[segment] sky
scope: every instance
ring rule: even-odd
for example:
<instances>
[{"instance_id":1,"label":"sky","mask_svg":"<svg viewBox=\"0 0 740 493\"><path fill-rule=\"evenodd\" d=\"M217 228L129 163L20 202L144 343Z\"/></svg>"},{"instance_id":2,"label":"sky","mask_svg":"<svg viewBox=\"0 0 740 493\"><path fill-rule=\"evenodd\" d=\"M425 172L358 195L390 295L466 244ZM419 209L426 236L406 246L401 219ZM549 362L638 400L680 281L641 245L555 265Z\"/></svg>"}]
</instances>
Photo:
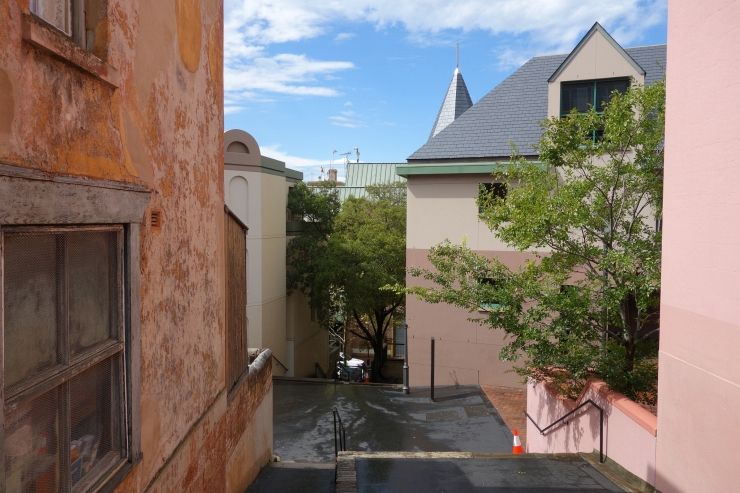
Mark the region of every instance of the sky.
<instances>
[{"instance_id":1,"label":"sky","mask_svg":"<svg viewBox=\"0 0 740 493\"><path fill-rule=\"evenodd\" d=\"M316 179L330 163L343 164L342 154L359 149L361 162L401 162L426 142L456 65L456 48L459 44L459 65L474 104L532 56L570 52L594 22L599 21L624 48L666 43L666 0L225 0L225 41L224 45L225 127L243 129L255 137L264 155L287 162L287 166L304 172L304 180Z\"/></svg>"}]
</instances>

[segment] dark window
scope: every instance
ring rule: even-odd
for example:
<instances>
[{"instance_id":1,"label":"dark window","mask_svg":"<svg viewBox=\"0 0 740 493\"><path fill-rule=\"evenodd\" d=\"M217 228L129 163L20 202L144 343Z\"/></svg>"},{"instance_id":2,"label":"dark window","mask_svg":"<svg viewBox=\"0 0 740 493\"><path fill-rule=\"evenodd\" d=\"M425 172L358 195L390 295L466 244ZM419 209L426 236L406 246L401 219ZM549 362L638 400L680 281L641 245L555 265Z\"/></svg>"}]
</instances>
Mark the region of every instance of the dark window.
<instances>
[{"instance_id":1,"label":"dark window","mask_svg":"<svg viewBox=\"0 0 740 493\"><path fill-rule=\"evenodd\" d=\"M630 85L630 78L620 78L618 79L609 79L561 83L561 116L565 116L574 109L580 112L585 112L591 107L595 108L597 112L602 113L605 105L609 101L611 94L615 91L622 93L626 92Z\"/></svg>"},{"instance_id":2,"label":"dark window","mask_svg":"<svg viewBox=\"0 0 740 493\"><path fill-rule=\"evenodd\" d=\"M507 183L483 183L479 184L478 209L480 214L483 210L483 205L494 199L504 199L507 195Z\"/></svg>"},{"instance_id":3,"label":"dark window","mask_svg":"<svg viewBox=\"0 0 740 493\"><path fill-rule=\"evenodd\" d=\"M121 465L127 458L128 415L125 403L126 384L123 283L123 227L82 228L6 228L0 236L3 268L2 279L4 321L0 321L4 337L4 419L2 483L6 491L87 491L95 488L106 475Z\"/></svg>"},{"instance_id":4,"label":"dark window","mask_svg":"<svg viewBox=\"0 0 740 493\"><path fill-rule=\"evenodd\" d=\"M484 295L479 307L479 311L492 311L501 308L501 304L490 291L494 291L499 288L499 280L489 277L479 279L479 284Z\"/></svg>"}]
</instances>

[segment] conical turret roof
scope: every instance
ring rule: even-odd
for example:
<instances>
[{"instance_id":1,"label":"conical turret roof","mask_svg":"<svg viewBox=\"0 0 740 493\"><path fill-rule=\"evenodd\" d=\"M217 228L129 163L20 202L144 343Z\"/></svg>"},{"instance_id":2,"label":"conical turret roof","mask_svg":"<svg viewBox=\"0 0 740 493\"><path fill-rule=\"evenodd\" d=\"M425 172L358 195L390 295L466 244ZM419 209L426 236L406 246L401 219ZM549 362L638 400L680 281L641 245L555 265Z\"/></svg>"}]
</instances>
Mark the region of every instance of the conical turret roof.
<instances>
[{"instance_id":1,"label":"conical turret roof","mask_svg":"<svg viewBox=\"0 0 740 493\"><path fill-rule=\"evenodd\" d=\"M440 108L429 138L430 139L436 135L472 106L472 101L461 73L456 66L444 100Z\"/></svg>"}]
</instances>

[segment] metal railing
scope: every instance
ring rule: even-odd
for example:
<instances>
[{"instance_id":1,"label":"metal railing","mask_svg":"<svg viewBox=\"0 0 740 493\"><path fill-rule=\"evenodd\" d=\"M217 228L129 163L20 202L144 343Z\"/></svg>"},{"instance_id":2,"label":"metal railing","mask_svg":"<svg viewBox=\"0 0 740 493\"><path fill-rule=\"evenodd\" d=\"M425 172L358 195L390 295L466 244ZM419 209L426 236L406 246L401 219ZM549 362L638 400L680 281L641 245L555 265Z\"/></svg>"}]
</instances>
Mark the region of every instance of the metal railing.
<instances>
[{"instance_id":1,"label":"metal railing","mask_svg":"<svg viewBox=\"0 0 740 493\"><path fill-rule=\"evenodd\" d=\"M335 407L333 410L334 432L334 439L335 457L337 457L339 451L346 451L346 431L338 411Z\"/></svg>"},{"instance_id":2,"label":"metal railing","mask_svg":"<svg viewBox=\"0 0 740 493\"><path fill-rule=\"evenodd\" d=\"M599 411L599 463L605 463L605 457L603 451L603 440L604 410L592 400L589 399L581 404L574 409L549 425L544 428L540 428L540 427L529 414L525 411L526 416L543 436L554 429L564 422L566 424L568 423L567 419L584 407L590 404Z\"/></svg>"},{"instance_id":3,"label":"metal railing","mask_svg":"<svg viewBox=\"0 0 740 493\"><path fill-rule=\"evenodd\" d=\"M273 360L275 361L287 372L289 371L288 367L284 364L276 357L274 353L272 355Z\"/></svg>"}]
</instances>

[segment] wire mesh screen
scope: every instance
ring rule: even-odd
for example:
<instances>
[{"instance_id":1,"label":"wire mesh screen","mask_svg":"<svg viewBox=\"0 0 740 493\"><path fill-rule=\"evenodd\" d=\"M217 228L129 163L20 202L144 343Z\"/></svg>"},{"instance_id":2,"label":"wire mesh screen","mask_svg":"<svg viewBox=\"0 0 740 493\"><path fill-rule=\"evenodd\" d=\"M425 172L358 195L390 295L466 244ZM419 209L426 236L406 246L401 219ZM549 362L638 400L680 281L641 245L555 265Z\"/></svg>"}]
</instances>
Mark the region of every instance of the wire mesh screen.
<instances>
[{"instance_id":1,"label":"wire mesh screen","mask_svg":"<svg viewBox=\"0 0 740 493\"><path fill-rule=\"evenodd\" d=\"M5 235L4 248L4 296L5 328L4 335L5 357L4 382L7 387L58 363L58 330L57 309L59 270L56 235L25 234L21 235Z\"/></svg>"},{"instance_id":2,"label":"wire mesh screen","mask_svg":"<svg viewBox=\"0 0 740 493\"><path fill-rule=\"evenodd\" d=\"M117 254L118 245L116 232L72 232L66 234L66 248L69 301L69 336L70 348L73 355L78 354L91 347L110 338L115 338L118 324L118 297Z\"/></svg>"},{"instance_id":3,"label":"wire mesh screen","mask_svg":"<svg viewBox=\"0 0 740 493\"><path fill-rule=\"evenodd\" d=\"M59 462L59 439L61 430L59 412L60 402L57 388L36 398L16 405L5 417L4 439L5 477L5 490L9 492L38 493L55 492L59 490L60 477Z\"/></svg>"},{"instance_id":4,"label":"wire mesh screen","mask_svg":"<svg viewBox=\"0 0 740 493\"><path fill-rule=\"evenodd\" d=\"M70 428L71 432L70 451L70 479L73 486L96 468L109 453L120 451L120 432L118 414L119 390L118 392L117 364L116 360L106 360L79 375L70 382Z\"/></svg>"},{"instance_id":5,"label":"wire mesh screen","mask_svg":"<svg viewBox=\"0 0 740 493\"><path fill-rule=\"evenodd\" d=\"M38 493L67 491L76 486L85 490L123 455L122 435L125 428L122 330L122 228L112 227L86 228L49 228L5 230L0 238L3 242L4 344L5 431L3 441L5 490Z\"/></svg>"}]
</instances>

